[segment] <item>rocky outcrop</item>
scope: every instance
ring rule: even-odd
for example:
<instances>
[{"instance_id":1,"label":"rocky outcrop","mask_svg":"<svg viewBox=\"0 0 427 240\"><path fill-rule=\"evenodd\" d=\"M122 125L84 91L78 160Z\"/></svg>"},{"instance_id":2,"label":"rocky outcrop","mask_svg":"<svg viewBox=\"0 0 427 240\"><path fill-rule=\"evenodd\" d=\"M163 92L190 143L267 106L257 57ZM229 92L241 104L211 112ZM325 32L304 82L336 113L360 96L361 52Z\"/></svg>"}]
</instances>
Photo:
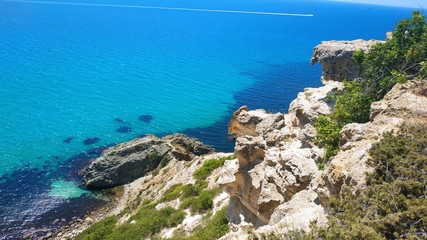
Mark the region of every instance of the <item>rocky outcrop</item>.
<instances>
[{"instance_id":1,"label":"rocky outcrop","mask_svg":"<svg viewBox=\"0 0 427 240\"><path fill-rule=\"evenodd\" d=\"M385 132L399 129L403 123L427 124L427 83L423 81L396 85L381 101L372 103L370 122L363 124L352 123L344 126L340 134L340 151L322 171L317 168L315 160L323 157L323 150L314 144L316 131L311 122L318 116L329 114L334 104L327 101L327 95L343 87L341 82L325 82L323 87L306 89L291 103L288 114L269 114L262 110L249 111L247 107L243 107L236 111L231 119L229 131L237 136L235 151L237 159L226 163L218 182L224 191L231 195L227 214L235 230L221 239L246 239L249 225L256 229L251 232L265 236L272 232L283 233L294 230L309 230L311 222L326 224L327 198L331 195L338 194L343 185L351 187L355 193L366 186L365 176L371 169L366 163L369 158L369 150L373 144L379 141Z\"/></svg>"},{"instance_id":2,"label":"rocky outcrop","mask_svg":"<svg viewBox=\"0 0 427 240\"><path fill-rule=\"evenodd\" d=\"M316 133L311 121L321 114L329 114L332 106L326 101L327 95L342 87L342 83L336 82L324 82L325 86L318 88L307 88L290 104L289 114L268 114L262 110L248 110L246 106L241 108L234 113L229 125L229 133L237 135L235 151L236 160L225 165L223 172L218 182L224 191L230 195L230 206L228 212L228 216L233 223L247 226L248 222L256 228L266 225L282 229L285 224L281 220L284 216L292 212L299 220L297 228L308 228L311 221L325 222L325 214L317 199L317 194L309 186L312 180L320 173L314 160L323 156L323 150L317 147L313 142ZM311 207L308 211L316 214L303 214L297 210L298 205ZM286 221L293 221L291 216ZM286 224L288 229L290 224Z\"/></svg>"},{"instance_id":3,"label":"rocky outcrop","mask_svg":"<svg viewBox=\"0 0 427 240\"><path fill-rule=\"evenodd\" d=\"M366 41L364 40L356 40L352 41L325 41L315 47L311 60L311 65L319 61L322 66L322 77L326 80L332 80L336 81L351 80L358 76L358 71L356 65L352 60L353 52L361 50L367 53L371 47L375 44L382 42L383 41L373 40Z\"/></svg>"},{"instance_id":4,"label":"rocky outcrop","mask_svg":"<svg viewBox=\"0 0 427 240\"><path fill-rule=\"evenodd\" d=\"M143 176L147 173L155 169L160 165L164 165L168 162L173 159L188 161L197 156L204 155L214 150L195 139L189 138L181 134L174 134L161 138L151 135L114 146L105 150L100 157L96 159L84 170L83 185L88 188L107 188L125 184Z\"/></svg>"},{"instance_id":5,"label":"rocky outcrop","mask_svg":"<svg viewBox=\"0 0 427 240\"><path fill-rule=\"evenodd\" d=\"M423 81L417 81L404 84L398 84L380 101L372 103L371 108L371 118L368 123L360 124L354 123L344 126L340 134L340 152L335 156L317 181L319 186L316 191L322 204L327 208L326 198L333 194L338 194L343 185L351 187L355 193L366 187L365 177L366 173L372 170L366 163L369 158L369 150L373 144L381 140L383 133L391 131L397 131L403 123L414 124L425 124L427 121L427 82Z\"/></svg>"}]
</instances>

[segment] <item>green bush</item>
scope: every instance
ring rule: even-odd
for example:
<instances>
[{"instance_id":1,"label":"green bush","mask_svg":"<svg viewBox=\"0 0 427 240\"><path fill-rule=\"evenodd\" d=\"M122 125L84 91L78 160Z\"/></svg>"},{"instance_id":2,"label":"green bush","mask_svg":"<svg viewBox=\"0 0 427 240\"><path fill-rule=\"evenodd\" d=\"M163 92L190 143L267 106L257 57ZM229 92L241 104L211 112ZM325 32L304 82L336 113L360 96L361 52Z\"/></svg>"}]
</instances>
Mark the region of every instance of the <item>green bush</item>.
<instances>
[{"instance_id":1,"label":"green bush","mask_svg":"<svg viewBox=\"0 0 427 240\"><path fill-rule=\"evenodd\" d=\"M318 144L320 147L324 147L325 151L324 160L329 160L332 156L336 155L339 150L338 146L339 142L339 133L342 127L342 126L335 121L332 120L330 116L319 116L314 122L314 126L316 127ZM321 161L318 164L324 165L324 161Z\"/></svg>"},{"instance_id":2,"label":"green bush","mask_svg":"<svg viewBox=\"0 0 427 240\"><path fill-rule=\"evenodd\" d=\"M211 175L212 172L219 167L223 165L226 160L229 160L234 158L233 154L229 156L220 158L221 159L211 159L207 160L203 163L201 167L194 172L193 177L197 180L204 180Z\"/></svg>"},{"instance_id":3,"label":"green bush","mask_svg":"<svg viewBox=\"0 0 427 240\"><path fill-rule=\"evenodd\" d=\"M155 209L157 203L149 201L144 201L142 205L139 208L136 214L132 215L128 221L120 225L116 225L118 217L107 217L99 222L94 224L89 228L80 234L76 239L87 240L115 240L120 239L133 240L146 238L158 233L162 229L168 227L173 227L182 222L186 215L186 213L182 210L177 210L171 207L167 207L159 210Z\"/></svg>"},{"instance_id":4,"label":"green bush","mask_svg":"<svg viewBox=\"0 0 427 240\"><path fill-rule=\"evenodd\" d=\"M347 188L343 188L338 196L330 200L331 211L327 228L315 230L315 238L327 239L425 239L427 235L426 231L427 225L427 126L422 126L403 127L399 134L387 133L381 141L373 146L370 152L371 159L367 163L374 168L373 172L367 175L367 188L363 190L356 196Z\"/></svg>"},{"instance_id":5,"label":"green bush","mask_svg":"<svg viewBox=\"0 0 427 240\"><path fill-rule=\"evenodd\" d=\"M179 184L175 184L173 185L165 191L159 201L160 203L162 202L171 201L179 198L182 194L183 184L181 183Z\"/></svg>"},{"instance_id":6,"label":"green bush","mask_svg":"<svg viewBox=\"0 0 427 240\"><path fill-rule=\"evenodd\" d=\"M180 207L182 209L190 209L191 213L194 214L199 213L203 213L213 208L213 201L214 197L220 193L221 189L218 187L215 188L210 190L204 190L200 192L201 193L196 196L192 196L187 198L183 198Z\"/></svg>"},{"instance_id":7,"label":"green bush","mask_svg":"<svg viewBox=\"0 0 427 240\"><path fill-rule=\"evenodd\" d=\"M91 227L85 230L74 239L78 240L103 240L110 234L111 234L114 228L117 221L117 217L113 216L109 216L111 217L107 217L102 220L91 225Z\"/></svg>"},{"instance_id":8,"label":"green bush","mask_svg":"<svg viewBox=\"0 0 427 240\"><path fill-rule=\"evenodd\" d=\"M219 210L216 214L206 221L206 223L196 229L193 235L190 236L186 239L193 240L211 240L218 239L224 235L229 231L228 221L226 217L226 208L222 208L224 209Z\"/></svg>"}]
</instances>

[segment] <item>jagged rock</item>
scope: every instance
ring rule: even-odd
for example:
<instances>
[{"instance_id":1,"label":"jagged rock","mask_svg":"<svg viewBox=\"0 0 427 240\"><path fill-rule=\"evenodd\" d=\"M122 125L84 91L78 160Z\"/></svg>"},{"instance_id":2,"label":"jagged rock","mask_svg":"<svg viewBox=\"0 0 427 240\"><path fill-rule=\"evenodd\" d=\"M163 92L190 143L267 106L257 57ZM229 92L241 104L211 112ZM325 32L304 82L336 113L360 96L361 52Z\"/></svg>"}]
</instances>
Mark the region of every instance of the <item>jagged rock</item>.
<instances>
[{"instance_id":1,"label":"jagged rock","mask_svg":"<svg viewBox=\"0 0 427 240\"><path fill-rule=\"evenodd\" d=\"M227 212L228 219L238 226L249 223L256 228L269 224L273 215L278 219L281 213L286 214L284 210L276 214L277 209L284 209L280 207L292 200L295 195L308 188L313 178L318 175L318 171L315 160L323 155L323 151L316 146L312 142L316 132L310 122L320 114L328 114L331 110L331 104L326 102L327 95L343 86L340 82L325 82L325 86L317 89L313 88L308 88L291 103L288 114L269 114L261 110L250 111L247 107L242 107L234 113L229 125L229 132L237 135L235 154L238 160L225 165L222 176L218 181L222 189L230 195L230 205ZM315 215L305 222L305 226L320 216ZM313 204L311 198L306 198L306 205Z\"/></svg>"},{"instance_id":2,"label":"jagged rock","mask_svg":"<svg viewBox=\"0 0 427 240\"><path fill-rule=\"evenodd\" d=\"M83 181L83 185L88 188L108 188L128 183L138 178L155 169L162 161L166 162L174 158L178 160L188 160L196 156L202 155L213 151L213 149L194 139L189 138L181 134L174 134L161 139L151 135L114 146L104 151L99 158L95 159L84 171Z\"/></svg>"},{"instance_id":3,"label":"jagged rock","mask_svg":"<svg viewBox=\"0 0 427 240\"><path fill-rule=\"evenodd\" d=\"M299 93L296 99L291 102L289 109L289 117L291 122L293 126L304 126L307 124L312 122L317 116L322 115L326 115L330 113L333 107L334 103L328 100L327 96L331 94L335 91L341 90L343 88L343 84L341 82L331 81L323 81L324 86L317 88L305 88L304 91Z\"/></svg>"},{"instance_id":4,"label":"jagged rock","mask_svg":"<svg viewBox=\"0 0 427 240\"><path fill-rule=\"evenodd\" d=\"M427 83L424 81L420 82L409 82L405 84L398 84L380 101L372 103L371 108L371 117L370 122L362 124L352 123L344 126L340 134L340 151L332 160L318 180L319 185L318 193L323 206L327 207L326 198L331 195L339 193L343 185L351 187L355 193L366 187L366 183L365 179L366 173L373 170L366 163L369 158L369 150L373 144L380 141L383 134L392 130L397 131L403 123L415 124L427 122L427 93Z\"/></svg>"},{"instance_id":5,"label":"jagged rock","mask_svg":"<svg viewBox=\"0 0 427 240\"><path fill-rule=\"evenodd\" d=\"M269 115L265 110L261 109L249 111L247 106L242 106L236 111L235 111L229 124L228 125L228 133L233 134L237 137L244 135L256 136L256 125Z\"/></svg>"},{"instance_id":6,"label":"jagged rock","mask_svg":"<svg viewBox=\"0 0 427 240\"><path fill-rule=\"evenodd\" d=\"M314 64L319 61L322 66L322 74L323 79L328 80L340 81L347 80L351 80L357 77L358 71L356 65L352 60L353 53L356 51L361 50L367 53L371 47L375 44L382 42L377 40L371 40L367 41L358 39L360 40L348 41L325 41L320 44L316 46L313 52L311 60L311 64Z\"/></svg>"}]
</instances>

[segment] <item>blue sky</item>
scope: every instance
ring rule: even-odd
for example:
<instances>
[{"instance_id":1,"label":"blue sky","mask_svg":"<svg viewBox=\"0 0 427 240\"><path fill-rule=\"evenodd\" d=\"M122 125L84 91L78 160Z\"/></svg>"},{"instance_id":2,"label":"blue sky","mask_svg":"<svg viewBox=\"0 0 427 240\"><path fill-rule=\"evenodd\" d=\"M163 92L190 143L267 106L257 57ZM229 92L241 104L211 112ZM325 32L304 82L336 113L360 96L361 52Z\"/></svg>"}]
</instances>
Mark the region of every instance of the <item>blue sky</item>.
<instances>
[{"instance_id":1,"label":"blue sky","mask_svg":"<svg viewBox=\"0 0 427 240\"><path fill-rule=\"evenodd\" d=\"M332 0L334 1L347 2L358 3L362 3L380 5L395 6L408 7L417 9L424 8L422 9L427 9L427 0Z\"/></svg>"}]
</instances>

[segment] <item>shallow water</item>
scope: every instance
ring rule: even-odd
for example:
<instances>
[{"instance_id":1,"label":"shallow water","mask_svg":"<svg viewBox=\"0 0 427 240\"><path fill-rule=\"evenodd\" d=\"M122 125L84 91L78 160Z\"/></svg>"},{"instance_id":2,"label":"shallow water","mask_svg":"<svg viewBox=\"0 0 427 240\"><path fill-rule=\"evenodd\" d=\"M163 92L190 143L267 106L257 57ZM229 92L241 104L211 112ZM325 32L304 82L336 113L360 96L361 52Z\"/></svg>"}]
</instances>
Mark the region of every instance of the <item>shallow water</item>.
<instances>
[{"instance_id":1,"label":"shallow water","mask_svg":"<svg viewBox=\"0 0 427 240\"><path fill-rule=\"evenodd\" d=\"M233 111L242 105L274 111L286 112L290 102L305 87L320 86L320 66L310 66L309 61L313 47L323 40L379 39L383 39L386 31L390 31L398 20L411 14L409 9L315 1L252 0L156 1L110 1L92 0L84 2L94 3L213 9L314 14L314 17L292 17L286 16L145 9L76 5L58 5L21 2L0 1L0 127L0 239L17 236L30 227L48 227L56 219L81 215L103 203L78 187L81 179L77 172L87 164L89 159L99 154L99 147L129 140L144 134L165 134L175 132L184 132L213 146L219 151L233 151L233 142L227 139L227 123ZM74 213L70 206L76 203L89 206Z\"/></svg>"}]
</instances>

